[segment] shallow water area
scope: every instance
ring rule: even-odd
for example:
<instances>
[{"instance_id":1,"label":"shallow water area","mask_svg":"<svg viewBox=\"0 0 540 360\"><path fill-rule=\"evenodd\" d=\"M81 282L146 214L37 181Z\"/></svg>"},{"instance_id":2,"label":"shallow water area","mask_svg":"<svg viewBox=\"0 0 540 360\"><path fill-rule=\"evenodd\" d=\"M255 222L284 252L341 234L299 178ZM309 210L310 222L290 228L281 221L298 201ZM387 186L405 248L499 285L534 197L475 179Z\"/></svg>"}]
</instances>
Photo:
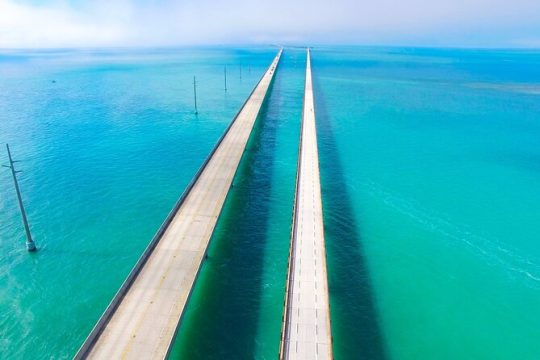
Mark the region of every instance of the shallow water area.
<instances>
[{"instance_id":1,"label":"shallow water area","mask_svg":"<svg viewBox=\"0 0 540 360\"><path fill-rule=\"evenodd\" d=\"M540 52L530 51L345 47L313 47L312 62L329 279L334 355L336 359L540 359L540 248L537 239L540 204ZM230 49L220 48L0 51L0 145L9 142L19 170L20 185L38 252L30 255L24 248L24 234L9 169L0 170L0 358L71 358L79 347L174 204L274 57L277 48ZM254 129L229 194L174 343L171 359L276 358L279 350L304 83L305 49L286 48L269 95ZM198 115L194 113L193 75L197 78ZM1 147L0 162L7 163L7 156ZM227 92L224 83L224 65L227 69Z\"/></svg>"},{"instance_id":2,"label":"shallow water area","mask_svg":"<svg viewBox=\"0 0 540 360\"><path fill-rule=\"evenodd\" d=\"M273 48L239 49L208 48L198 49L7 51L0 53L0 143L10 143L14 157L19 160L20 183L32 230L39 252L29 255L24 248L24 235L9 170L0 171L0 351L7 357L70 358L79 347L179 196L263 73L277 51ZM197 76L198 115L194 115L193 76ZM224 90L224 65L228 71L227 93ZM0 159L7 161L2 150Z\"/></svg>"}]
</instances>

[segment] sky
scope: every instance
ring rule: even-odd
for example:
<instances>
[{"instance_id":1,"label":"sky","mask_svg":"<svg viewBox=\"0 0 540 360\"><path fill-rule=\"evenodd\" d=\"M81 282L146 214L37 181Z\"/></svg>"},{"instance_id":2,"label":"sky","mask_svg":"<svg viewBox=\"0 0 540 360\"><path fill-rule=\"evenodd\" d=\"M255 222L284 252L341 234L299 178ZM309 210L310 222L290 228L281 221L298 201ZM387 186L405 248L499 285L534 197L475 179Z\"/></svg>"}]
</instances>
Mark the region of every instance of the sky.
<instances>
[{"instance_id":1,"label":"sky","mask_svg":"<svg viewBox=\"0 0 540 360\"><path fill-rule=\"evenodd\" d=\"M166 46L232 44L288 44L307 45L330 44L475 47L513 47L540 48L540 0L273 0L85 0L0 0L0 48L30 48L132 46Z\"/></svg>"}]
</instances>

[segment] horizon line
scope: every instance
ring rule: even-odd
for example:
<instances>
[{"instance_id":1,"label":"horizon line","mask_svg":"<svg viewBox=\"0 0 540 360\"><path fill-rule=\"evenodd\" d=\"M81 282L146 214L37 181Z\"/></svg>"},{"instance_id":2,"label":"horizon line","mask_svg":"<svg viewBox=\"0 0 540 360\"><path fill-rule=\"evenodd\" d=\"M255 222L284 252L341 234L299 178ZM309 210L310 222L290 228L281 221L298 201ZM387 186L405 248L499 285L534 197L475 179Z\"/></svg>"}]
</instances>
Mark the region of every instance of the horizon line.
<instances>
[{"instance_id":1,"label":"horizon line","mask_svg":"<svg viewBox=\"0 0 540 360\"><path fill-rule=\"evenodd\" d=\"M431 45L425 44L420 45L408 44L392 44L344 43L318 42L294 43L240 43L211 43L189 44L138 45L93 45L83 46L32 46L6 47L0 46L0 51L43 50L43 51L80 50L127 49L125 50L148 49L177 49L200 48L269 48L273 47L278 48L297 48L328 47L345 48L350 47L373 48L395 48L456 50L511 50L534 51L540 51L540 45L522 46L524 45L445 45L435 44Z\"/></svg>"}]
</instances>

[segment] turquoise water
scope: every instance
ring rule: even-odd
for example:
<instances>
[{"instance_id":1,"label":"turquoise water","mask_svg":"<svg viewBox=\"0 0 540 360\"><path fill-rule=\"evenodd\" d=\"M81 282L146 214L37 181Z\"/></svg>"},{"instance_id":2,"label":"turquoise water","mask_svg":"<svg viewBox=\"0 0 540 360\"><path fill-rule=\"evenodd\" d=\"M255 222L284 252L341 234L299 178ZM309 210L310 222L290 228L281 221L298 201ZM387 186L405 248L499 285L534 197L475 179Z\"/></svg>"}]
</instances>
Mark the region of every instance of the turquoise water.
<instances>
[{"instance_id":1,"label":"turquoise water","mask_svg":"<svg viewBox=\"0 0 540 360\"><path fill-rule=\"evenodd\" d=\"M15 157L19 160L21 186L33 232L39 251L29 255L24 248L24 236L9 170L0 171L0 355L9 358L68 358L74 354L181 193L275 55L275 48L243 50L219 49L196 49L145 51L110 50L104 51L2 52L0 58L0 144L9 142ZM199 115L193 115L192 75L197 75ZM228 92L224 93L223 64L228 64ZM0 159L4 163L7 157L2 149Z\"/></svg>"},{"instance_id":2,"label":"turquoise water","mask_svg":"<svg viewBox=\"0 0 540 360\"><path fill-rule=\"evenodd\" d=\"M538 216L540 212L540 52L408 49L323 48L313 51L315 94L321 150L321 170L328 249L332 321L336 358L404 359L540 359L540 247L538 241Z\"/></svg>"},{"instance_id":3,"label":"turquoise water","mask_svg":"<svg viewBox=\"0 0 540 360\"><path fill-rule=\"evenodd\" d=\"M315 47L312 52L326 236L335 359L539 359L540 353L540 249L537 238L540 209L540 52L482 50ZM0 171L0 358L68 358L73 355L194 173L271 61L277 49L213 49L41 51L37 52L4 51L0 52L0 144L9 142L19 163L22 190L39 251L29 255L24 248L24 235L8 170ZM286 49L266 104L260 116L229 195L174 345L172 359L276 358L279 347L303 89L305 54L302 49ZM197 75L200 114L193 114L192 75ZM228 64L229 92L223 90L223 64Z\"/></svg>"}]
</instances>

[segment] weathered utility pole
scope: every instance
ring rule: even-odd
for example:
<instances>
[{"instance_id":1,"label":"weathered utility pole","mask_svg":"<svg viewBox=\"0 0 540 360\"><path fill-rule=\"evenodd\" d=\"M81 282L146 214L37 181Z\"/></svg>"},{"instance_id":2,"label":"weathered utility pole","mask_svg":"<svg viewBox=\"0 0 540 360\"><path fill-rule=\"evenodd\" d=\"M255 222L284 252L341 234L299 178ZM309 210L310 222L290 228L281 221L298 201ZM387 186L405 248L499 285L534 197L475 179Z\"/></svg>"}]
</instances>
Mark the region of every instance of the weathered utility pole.
<instances>
[{"instance_id":1,"label":"weathered utility pole","mask_svg":"<svg viewBox=\"0 0 540 360\"><path fill-rule=\"evenodd\" d=\"M20 172L16 170L14 164L17 161L13 161L8 143L6 146L10 165L2 165L11 169L12 175L17 196L20 210L26 234L26 247L29 252L32 252L36 250L36 247L31 234L30 228L28 222L26 213L22 199L20 190L16 174Z\"/></svg>"},{"instance_id":2,"label":"weathered utility pole","mask_svg":"<svg viewBox=\"0 0 540 360\"><path fill-rule=\"evenodd\" d=\"M227 91L227 73L226 64L224 67L224 89L226 93Z\"/></svg>"},{"instance_id":3,"label":"weathered utility pole","mask_svg":"<svg viewBox=\"0 0 540 360\"><path fill-rule=\"evenodd\" d=\"M193 79L194 95L194 100L195 112L196 116L198 114L197 101L196 83L196 78L194 75Z\"/></svg>"}]
</instances>

